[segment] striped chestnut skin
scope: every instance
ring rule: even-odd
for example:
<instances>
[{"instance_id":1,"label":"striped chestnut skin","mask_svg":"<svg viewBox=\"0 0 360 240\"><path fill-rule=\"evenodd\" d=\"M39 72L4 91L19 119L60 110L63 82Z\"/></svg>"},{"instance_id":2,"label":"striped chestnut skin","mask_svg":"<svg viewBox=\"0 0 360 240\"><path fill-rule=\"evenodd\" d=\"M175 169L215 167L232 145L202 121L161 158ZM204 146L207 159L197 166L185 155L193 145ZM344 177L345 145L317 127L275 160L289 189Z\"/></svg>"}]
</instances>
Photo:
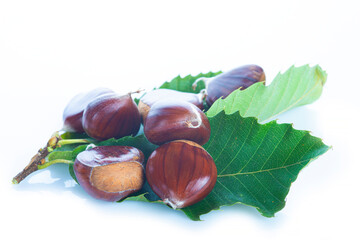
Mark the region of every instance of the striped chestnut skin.
<instances>
[{"instance_id":1,"label":"striped chestnut skin","mask_svg":"<svg viewBox=\"0 0 360 240\"><path fill-rule=\"evenodd\" d=\"M149 158L146 167L146 177L149 184L153 191L167 204L175 209L182 208L195 204L205 198L212 190L215 185L217 178L217 170L214 161L208 152L196 143L184 140L179 140L164 144L154 151Z\"/></svg>"},{"instance_id":2,"label":"striped chestnut skin","mask_svg":"<svg viewBox=\"0 0 360 240\"><path fill-rule=\"evenodd\" d=\"M63 112L63 124L64 122L63 130L70 132L74 132L83 133L84 131L82 125L82 121L83 113L87 105L96 98L100 96L105 94L114 93L113 91L107 88L97 88L87 92L81 93L72 98L65 108Z\"/></svg>"},{"instance_id":3,"label":"striped chestnut skin","mask_svg":"<svg viewBox=\"0 0 360 240\"><path fill-rule=\"evenodd\" d=\"M138 106L141 115L144 123L146 118L149 111L153 104L160 100L176 100L185 101L193 104L202 110L204 109L203 102L204 96L205 98L204 93L200 93L196 94L197 93L184 92L168 89L157 89L149 92L144 95L140 100Z\"/></svg>"},{"instance_id":4,"label":"striped chestnut skin","mask_svg":"<svg viewBox=\"0 0 360 240\"><path fill-rule=\"evenodd\" d=\"M83 127L86 133L91 137L98 140L105 140L111 138L120 138L126 136L135 135L139 130L141 122L141 117L136 104L133 100L130 94L127 94L122 96L115 94L107 94L97 98L88 104L84 112L82 122Z\"/></svg>"},{"instance_id":5,"label":"striped chestnut skin","mask_svg":"<svg viewBox=\"0 0 360 240\"><path fill-rule=\"evenodd\" d=\"M136 148L127 146L100 146L84 151L78 154L74 163L74 172L79 183L88 194L95 198L108 201L118 201L141 189L145 180L143 163L144 165L144 156L142 152Z\"/></svg>"},{"instance_id":6,"label":"striped chestnut skin","mask_svg":"<svg viewBox=\"0 0 360 240\"><path fill-rule=\"evenodd\" d=\"M253 84L259 82L263 82L265 85L265 75L263 70L260 66L254 65L245 65L216 76L206 83L206 88L207 92L206 103L210 106L218 99L222 97L225 98L232 92L237 89L243 90L247 88Z\"/></svg>"},{"instance_id":7,"label":"striped chestnut skin","mask_svg":"<svg viewBox=\"0 0 360 240\"><path fill-rule=\"evenodd\" d=\"M193 141L201 145L203 145L209 140L211 131L209 120L203 112L193 104L184 101L172 100L162 100L155 103L150 110L144 124L144 134L150 142L157 145L176 140L188 140Z\"/></svg>"}]
</instances>

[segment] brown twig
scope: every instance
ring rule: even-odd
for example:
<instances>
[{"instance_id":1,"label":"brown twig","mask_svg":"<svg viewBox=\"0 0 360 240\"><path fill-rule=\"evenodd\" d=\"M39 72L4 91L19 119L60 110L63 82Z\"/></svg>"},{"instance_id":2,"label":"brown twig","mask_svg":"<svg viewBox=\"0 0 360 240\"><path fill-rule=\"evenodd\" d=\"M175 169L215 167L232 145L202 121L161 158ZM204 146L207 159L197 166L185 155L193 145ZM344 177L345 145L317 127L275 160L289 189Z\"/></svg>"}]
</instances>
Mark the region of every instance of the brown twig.
<instances>
[{"instance_id":1,"label":"brown twig","mask_svg":"<svg viewBox=\"0 0 360 240\"><path fill-rule=\"evenodd\" d=\"M51 137L46 146L38 151L31 159L30 163L19 173L14 177L12 181L15 185L19 183L29 175L34 172L38 170L38 166L44 164L46 156L56 147L58 143L61 138L58 134L55 134L55 135Z\"/></svg>"}]
</instances>

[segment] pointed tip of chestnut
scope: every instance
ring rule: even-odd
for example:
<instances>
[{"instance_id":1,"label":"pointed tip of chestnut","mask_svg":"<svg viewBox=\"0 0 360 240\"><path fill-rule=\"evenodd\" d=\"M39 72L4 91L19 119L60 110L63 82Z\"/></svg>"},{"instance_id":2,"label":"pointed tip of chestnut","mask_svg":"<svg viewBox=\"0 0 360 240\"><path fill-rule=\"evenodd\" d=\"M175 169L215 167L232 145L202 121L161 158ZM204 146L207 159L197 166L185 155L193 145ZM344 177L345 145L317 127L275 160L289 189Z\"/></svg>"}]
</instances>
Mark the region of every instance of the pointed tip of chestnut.
<instances>
[{"instance_id":1,"label":"pointed tip of chestnut","mask_svg":"<svg viewBox=\"0 0 360 240\"><path fill-rule=\"evenodd\" d=\"M184 207L184 201L179 200L175 199L172 199L167 198L163 199L163 202L168 205L175 210L178 209L180 209Z\"/></svg>"},{"instance_id":2,"label":"pointed tip of chestnut","mask_svg":"<svg viewBox=\"0 0 360 240\"><path fill-rule=\"evenodd\" d=\"M85 131L89 136L98 140L105 140L111 138L120 138L125 136L134 135L139 131L141 121L141 117L136 104L130 94L120 96L116 94L108 94L97 98L88 104L83 115L82 124Z\"/></svg>"},{"instance_id":3,"label":"pointed tip of chestnut","mask_svg":"<svg viewBox=\"0 0 360 240\"><path fill-rule=\"evenodd\" d=\"M87 92L80 93L73 97L66 106L63 112L63 130L65 131L82 133L84 130L82 126L82 119L83 113L87 105L96 98L102 95L106 94L115 93L111 89L105 88L97 88Z\"/></svg>"},{"instance_id":4,"label":"pointed tip of chestnut","mask_svg":"<svg viewBox=\"0 0 360 240\"><path fill-rule=\"evenodd\" d=\"M205 144L209 140L211 131L209 120L203 112L193 104L183 101L177 101L163 100L155 103L151 108L144 124L144 134L151 143L158 145L168 142L182 139L196 142L201 145Z\"/></svg>"},{"instance_id":5,"label":"pointed tip of chestnut","mask_svg":"<svg viewBox=\"0 0 360 240\"><path fill-rule=\"evenodd\" d=\"M118 201L141 189L145 179L143 163L144 163L144 156L142 152L134 147L122 146L99 146L85 151L78 154L74 164L74 172L79 183L86 192L95 198L108 201Z\"/></svg>"}]
</instances>

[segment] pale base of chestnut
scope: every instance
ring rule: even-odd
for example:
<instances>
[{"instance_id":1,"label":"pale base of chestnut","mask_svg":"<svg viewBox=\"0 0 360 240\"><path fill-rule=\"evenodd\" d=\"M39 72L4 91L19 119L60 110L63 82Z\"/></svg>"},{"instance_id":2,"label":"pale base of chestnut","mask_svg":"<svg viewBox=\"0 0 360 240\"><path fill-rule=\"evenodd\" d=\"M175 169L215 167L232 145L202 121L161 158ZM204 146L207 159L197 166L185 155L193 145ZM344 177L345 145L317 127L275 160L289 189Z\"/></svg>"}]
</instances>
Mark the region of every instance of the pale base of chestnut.
<instances>
[{"instance_id":1,"label":"pale base of chestnut","mask_svg":"<svg viewBox=\"0 0 360 240\"><path fill-rule=\"evenodd\" d=\"M166 197L163 201L163 202L171 207L175 210L183 207L184 203L184 201L176 200L171 200L167 198Z\"/></svg>"}]
</instances>

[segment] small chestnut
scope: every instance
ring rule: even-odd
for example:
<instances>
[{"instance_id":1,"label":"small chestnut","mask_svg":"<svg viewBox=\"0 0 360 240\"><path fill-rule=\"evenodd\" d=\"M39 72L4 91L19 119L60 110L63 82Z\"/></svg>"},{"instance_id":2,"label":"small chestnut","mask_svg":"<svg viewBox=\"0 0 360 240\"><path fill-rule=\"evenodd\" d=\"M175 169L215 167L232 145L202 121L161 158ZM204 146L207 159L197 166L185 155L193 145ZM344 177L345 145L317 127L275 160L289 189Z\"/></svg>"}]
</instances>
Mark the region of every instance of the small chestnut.
<instances>
[{"instance_id":1,"label":"small chestnut","mask_svg":"<svg viewBox=\"0 0 360 240\"><path fill-rule=\"evenodd\" d=\"M82 122L83 112L87 105L96 98L102 95L106 94L113 93L113 91L109 89L105 88L97 88L87 92L81 93L72 98L65 108L63 114L63 121L64 123L63 130L71 132L76 132L80 133L84 132L84 130L82 126Z\"/></svg>"},{"instance_id":2,"label":"small chestnut","mask_svg":"<svg viewBox=\"0 0 360 240\"><path fill-rule=\"evenodd\" d=\"M154 103L160 100L179 100L188 102L193 104L202 110L203 109L203 105L204 93L198 93L198 94L187 92L182 92L174 90L168 89L157 89L149 92L144 95L140 100L138 106L141 116L142 114L143 123L150 109Z\"/></svg>"},{"instance_id":3,"label":"small chestnut","mask_svg":"<svg viewBox=\"0 0 360 240\"><path fill-rule=\"evenodd\" d=\"M144 170L143 166L144 160L144 156L142 152L136 148L127 146L99 146L82 152L78 154L74 163L74 172L79 183L86 192L95 198L110 201L118 201L139 190L140 190L144 182Z\"/></svg>"},{"instance_id":4,"label":"small chestnut","mask_svg":"<svg viewBox=\"0 0 360 240\"><path fill-rule=\"evenodd\" d=\"M211 131L209 121L204 113L199 108L192 104L184 101L168 100L162 100L156 102L151 108L144 124L144 134L151 143L158 145L175 140L188 140L196 142L201 145L205 144L209 140Z\"/></svg>"},{"instance_id":5,"label":"small chestnut","mask_svg":"<svg viewBox=\"0 0 360 240\"><path fill-rule=\"evenodd\" d=\"M207 105L210 106L218 99L222 97L225 98L232 92L237 89L243 90L247 88L253 84L259 82L265 83L265 75L263 70L260 66L254 65L245 65L221 74L209 79L200 79L205 81L207 94L206 101ZM196 85L196 81L193 86L194 88Z\"/></svg>"},{"instance_id":6,"label":"small chestnut","mask_svg":"<svg viewBox=\"0 0 360 240\"><path fill-rule=\"evenodd\" d=\"M99 140L103 140L111 138L120 138L125 136L134 135L138 132L141 122L141 117L137 107L130 94L120 96L116 94L107 94L97 98L88 104L83 114L82 124L85 131L92 138Z\"/></svg>"},{"instance_id":7,"label":"small chestnut","mask_svg":"<svg viewBox=\"0 0 360 240\"><path fill-rule=\"evenodd\" d=\"M193 142L184 140L179 140L164 144L155 150L149 157L146 167L146 177L149 184L152 189L163 201L174 209L187 207L196 203L203 199L212 191L217 179L217 170L214 161L208 152L199 145Z\"/></svg>"}]
</instances>

